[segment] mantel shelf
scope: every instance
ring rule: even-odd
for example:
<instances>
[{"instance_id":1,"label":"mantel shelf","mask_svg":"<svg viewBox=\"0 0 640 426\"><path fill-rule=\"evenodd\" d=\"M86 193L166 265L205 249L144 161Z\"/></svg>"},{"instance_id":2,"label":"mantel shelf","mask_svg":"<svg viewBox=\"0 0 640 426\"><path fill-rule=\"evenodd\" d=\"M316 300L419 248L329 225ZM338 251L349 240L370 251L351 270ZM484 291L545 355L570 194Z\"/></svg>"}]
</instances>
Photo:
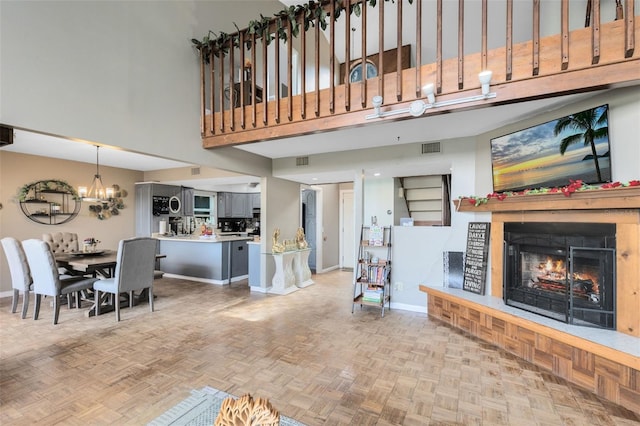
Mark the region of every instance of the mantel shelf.
<instances>
[{"instance_id":1,"label":"mantel shelf","mask_svg":"<svg viewBox=\"0 0 640 426\"><path fill-rule=\"evenodd\" d=\"M578 191L566 196L561 192L510 196L502 200L491 198L485 203L475 206L466 199L453 200L457 211L462 212L494 212L527 211L567 210L626 209L640 209L640 187L634 187L624 187Z\"/></svg>"}]
</instances>

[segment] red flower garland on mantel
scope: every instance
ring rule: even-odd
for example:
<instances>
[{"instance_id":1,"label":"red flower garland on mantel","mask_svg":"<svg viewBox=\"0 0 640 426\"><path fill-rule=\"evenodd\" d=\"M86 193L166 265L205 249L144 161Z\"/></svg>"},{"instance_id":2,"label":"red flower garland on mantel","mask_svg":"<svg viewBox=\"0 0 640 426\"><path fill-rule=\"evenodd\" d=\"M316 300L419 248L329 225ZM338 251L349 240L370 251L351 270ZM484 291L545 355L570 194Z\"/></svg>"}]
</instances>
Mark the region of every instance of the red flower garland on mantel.
<instances>
[{"instance_id":1,"label":"red flower garland on mantel","mask_svg":"<svg viewBox=\"0 0 640 426\"><path fill-rule=\"evenodd\" d=\"M502 201L508 197L552 193L562 193L567 197L576 192L623 187L627 187L640 186L640 180L632 180L624 183L620 182L612 182L599 185L590 185L586 184L581 180L570 180L569 185L561 187L545 188L529 189L521 191L508 191L499 193L495 192L489 194L485 197L469 196L462 196L458 198L465 200L474 206L478 206L486 203L493 198Z\"/></svg>"}]
</instances>

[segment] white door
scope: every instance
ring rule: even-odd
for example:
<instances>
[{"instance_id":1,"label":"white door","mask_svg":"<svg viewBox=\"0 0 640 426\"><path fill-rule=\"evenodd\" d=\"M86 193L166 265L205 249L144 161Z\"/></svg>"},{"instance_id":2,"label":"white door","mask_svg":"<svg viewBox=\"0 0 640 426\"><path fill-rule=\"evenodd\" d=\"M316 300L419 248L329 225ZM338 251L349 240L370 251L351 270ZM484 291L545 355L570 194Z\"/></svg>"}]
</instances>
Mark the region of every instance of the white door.
<instances>
[{"instance_id":1,"label":"white door","mask_svg":"<svg viewBox=\"0 0 640 426\"><path fill-rule=\"evenodd\" d=\"M353 191L341 191L341 197L340 216L342 221L341 225L341 268L353 268L355 260L355 242L356 238L354 232L354 196Z\"/></svg>"}]
</instances>

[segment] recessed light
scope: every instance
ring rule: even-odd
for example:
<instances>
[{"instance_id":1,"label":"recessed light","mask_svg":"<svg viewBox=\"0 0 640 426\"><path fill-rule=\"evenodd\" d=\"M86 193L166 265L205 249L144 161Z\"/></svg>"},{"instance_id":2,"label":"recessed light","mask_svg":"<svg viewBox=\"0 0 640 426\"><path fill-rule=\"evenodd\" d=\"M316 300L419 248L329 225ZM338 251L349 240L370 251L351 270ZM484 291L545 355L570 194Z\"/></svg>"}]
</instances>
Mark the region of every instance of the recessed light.
<instances>
[{"instance_id":1,"label":"recessed light","mask_svg":"<svg viewBox=\"0 0 640 426\"><path fill-rule=\"evenodd\" d=\"M375 175L373 176L377 177L381 175L381 173L379 172L377 172L373 174Z\"/></svg>"},{"instance_id":2,"label":"recessed light","mask_svg":"<svg viewBox=\"0 0 640 426\"><path fill-rule=\"evenodd\" d=\"M312 178L313 181L317 181L319 179L315 177Z\"/></svg>"}]
</instances>

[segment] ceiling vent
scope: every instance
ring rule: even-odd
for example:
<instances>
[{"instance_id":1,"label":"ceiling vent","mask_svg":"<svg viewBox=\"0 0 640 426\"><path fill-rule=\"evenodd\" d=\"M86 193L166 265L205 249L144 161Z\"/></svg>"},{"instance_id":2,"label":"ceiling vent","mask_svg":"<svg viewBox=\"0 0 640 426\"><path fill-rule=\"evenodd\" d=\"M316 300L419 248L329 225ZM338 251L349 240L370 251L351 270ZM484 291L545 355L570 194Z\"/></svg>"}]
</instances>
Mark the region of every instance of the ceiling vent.
<instances>
[{"instance_id":1,"label":"ceiling vent","mask_svg":"<svg viewBox=\"0 0 640 426\"><path fill-rule=\"evenodd\" d=\"M191 175L193 176L200 175L201 171L200 167L192 167L191 170Z\"/></svg>"},{"instance_id":2,"label":"ceiling vent","mask_svg":"<svg viewBox=\"0 0 640 426\"><path fill-rule=\"evenodd\" d=\"M296 160L296 166L307 166L309 163L309 157L307 156L303 157L297 157Z\"/></svg>"},{"instance_id":3,"label":"ceiling vent","mask_svg":"<svg viewBox=\"0 0 640 426\"><path fill-rule=\"evenodd\" d=\"M437 153L441 152L440 151L440 142L434 142L430 143L426 143L422 144L422 154Z\"/></svg>"}]
</instances>

